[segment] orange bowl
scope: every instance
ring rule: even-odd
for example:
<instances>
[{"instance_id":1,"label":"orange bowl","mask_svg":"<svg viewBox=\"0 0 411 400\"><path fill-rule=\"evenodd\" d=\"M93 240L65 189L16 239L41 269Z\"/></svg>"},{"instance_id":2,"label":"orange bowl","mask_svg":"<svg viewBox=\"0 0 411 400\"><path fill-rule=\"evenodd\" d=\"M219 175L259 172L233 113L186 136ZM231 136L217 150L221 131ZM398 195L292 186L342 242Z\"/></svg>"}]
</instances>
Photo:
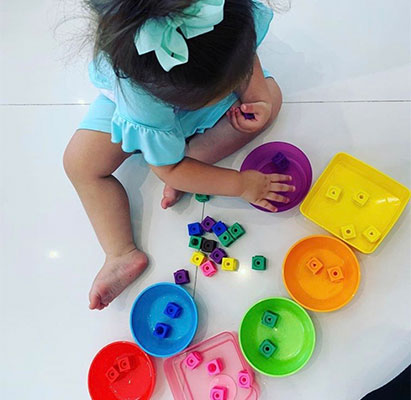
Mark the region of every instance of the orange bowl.
<instances>
[{"instance_id":1,"label":"orange bowl","mask_svg":"<svg viewBox=\"0 0 411 400\"><path fill-rule=\"evenodd\" d=\"M358 289L360 281L360 269L358 260L352 250L343 242L333 237L322 235L305 237L293 245L288 252L283 263L283 279L286 289L294 300L304 307L313 311L324 312L334 311L346 305L354 296Z\"/></svg>"}]
</instances>

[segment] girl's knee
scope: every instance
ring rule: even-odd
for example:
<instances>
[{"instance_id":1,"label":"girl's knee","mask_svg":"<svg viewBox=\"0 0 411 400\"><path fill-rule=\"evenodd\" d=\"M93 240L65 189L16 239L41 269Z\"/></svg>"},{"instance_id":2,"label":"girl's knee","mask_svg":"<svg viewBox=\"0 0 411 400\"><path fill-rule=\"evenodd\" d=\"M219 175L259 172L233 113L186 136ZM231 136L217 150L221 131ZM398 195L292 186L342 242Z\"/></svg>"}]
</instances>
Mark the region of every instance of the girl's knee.
<instances>
[{"instance_id":1,"label":"girl's knee","mask_svg":"<svg viewBox=\"0 0 411 400\"><path fill-rule=\"evenodd\" d=\"M282 95L281 89L273 78L267 78L267 83L272 99L272 109L270 117L267 126L270 126L274 121L277 117L281 108L283 100Z\"/></svg>"}]
</instances>

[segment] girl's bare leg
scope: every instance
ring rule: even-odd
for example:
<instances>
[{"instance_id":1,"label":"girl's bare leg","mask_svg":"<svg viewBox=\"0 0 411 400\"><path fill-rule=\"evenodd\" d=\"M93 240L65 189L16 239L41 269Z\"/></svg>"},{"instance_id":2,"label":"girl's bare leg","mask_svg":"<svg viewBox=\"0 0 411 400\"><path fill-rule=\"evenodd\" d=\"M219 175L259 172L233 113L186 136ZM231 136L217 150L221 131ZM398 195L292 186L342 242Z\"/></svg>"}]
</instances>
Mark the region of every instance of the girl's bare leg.
<instances>
[{"instance_id":1,"label":"girl's bare leg","mask_svg":"<svg viewBox=\"0 0 411 400\"><path fill-rule=\"evenodd\" d=\"M67 174L78 194L106 255L105 263L96 277L89 293L90 309L103 309L143 272L147 265L147 258L145 254L137 249L134 243L131 225L128 199L124 188L112 174L130 155L122 151L120 145L111 143L110 135L102 132L87 130L77 130L67 147L64 156L64 167Z\"/></svg>"},{"instance_id":2,"label":"girl's bare leg","mask_svg":"<svg viewBox=\"0 0 411 400\"><path fill-rule=\"evenodd\" d=\"M227 117L223 116L220 120L213 128L208 129L205 133L195 135L189 142L186 155L192 158L209 164L213 164L228 156L243 147L261 133L252 134L242 133L233 128ZM273 102L273 108L271 118L269 122L271 124L279 113L282 102L281 90L273 78L266 78L267 85L272 96ZM165 209L174 205L181 197L183 193L174 189L165 184L161 206ZM239 102L233 106L240 106Z\"/></svg>"}]
</instances>

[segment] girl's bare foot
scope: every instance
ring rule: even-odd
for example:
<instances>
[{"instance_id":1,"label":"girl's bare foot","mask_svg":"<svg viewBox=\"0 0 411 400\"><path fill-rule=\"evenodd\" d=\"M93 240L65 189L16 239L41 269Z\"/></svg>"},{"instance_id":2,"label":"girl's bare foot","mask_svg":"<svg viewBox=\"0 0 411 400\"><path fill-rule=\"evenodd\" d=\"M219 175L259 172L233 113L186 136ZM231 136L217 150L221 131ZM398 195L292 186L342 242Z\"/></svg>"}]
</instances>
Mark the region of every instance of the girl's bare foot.
<instances>
[{"instance_id":1,"label":"girl's bare foot","mask_svg":"<svg viewBox=\"0 0 411 400\"><path fill-rule=\"evenodd\" d=\"M121 256L107 257L104 265L97 275L90 290L89 297L90 303L89 308L92 310L96 309L101 310L106 307L112 301L130 284L145 270L148 261L146 254L134 248L133 250Z\"/></svg>"},{"instance_id":2,"label":"girl's bare foot","mask_svg":"<svg viewBox=\"0 0 411 400\"><path fill-rule=\"evenodd\" d=\"M163 198L161 202L161 207L164 209L171 207L175 204L180 200L184 193L175 189L174 189L168 185L165 185L163 192Z\"/></svg>"}]
</instances>

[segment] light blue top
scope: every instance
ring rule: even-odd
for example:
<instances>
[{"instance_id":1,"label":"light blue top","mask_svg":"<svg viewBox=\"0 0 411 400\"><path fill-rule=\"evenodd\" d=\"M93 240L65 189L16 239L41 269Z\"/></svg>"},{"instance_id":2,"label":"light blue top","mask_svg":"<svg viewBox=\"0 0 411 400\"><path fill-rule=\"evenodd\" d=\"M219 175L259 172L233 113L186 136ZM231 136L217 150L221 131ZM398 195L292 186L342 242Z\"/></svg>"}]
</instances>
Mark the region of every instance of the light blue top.
<instances>
[{"instance_id":1,"label":"light blue top","mask_svg":"<svg viewBox=\"0 0 411 400\"><path fill-rule=\"evenodd\" d=\"M148 163L155 166L171 165L177 163L183 159L185 153L186 139L196 133L212 127L225 112L237 99L236 95L233 93L214 105L193 111L178 110L156 99L145 91L132 84L129 79L118 80L110 64L103 59L97 69L94 62L89 63L89 74L91 82L98 88L104 89L113 93L116 107L112 117L111 136L112 143L122 143L122 149L126 152L133 152L139 149ZM272 10L258 1L254 0L254 16L258 46L266 35L273 16Z\"/></svg>"}]
</instances>

